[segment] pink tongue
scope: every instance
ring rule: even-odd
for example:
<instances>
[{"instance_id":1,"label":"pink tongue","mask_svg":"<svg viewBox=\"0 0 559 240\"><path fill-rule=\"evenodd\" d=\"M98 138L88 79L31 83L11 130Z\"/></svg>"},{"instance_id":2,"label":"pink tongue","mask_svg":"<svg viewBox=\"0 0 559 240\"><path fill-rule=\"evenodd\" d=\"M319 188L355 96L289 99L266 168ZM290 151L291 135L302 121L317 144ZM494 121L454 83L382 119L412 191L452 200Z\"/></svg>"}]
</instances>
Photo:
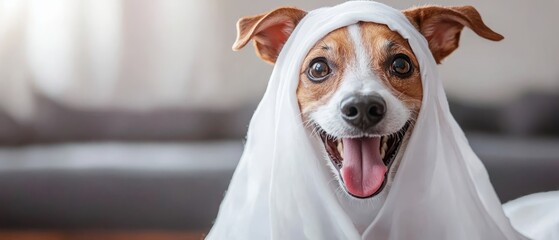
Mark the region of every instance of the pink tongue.
<instances>
[{"instance_id":1,"label":"pink tongue","mask_svg":"<svg viewBox=\"0 0 559 240\"><path fill-rule=\"evenodd\" d=\"M374 194L381 186L384 180L387 169L380 156L380 138L376 137L372 138L343 138L343 164L341 170L341 175L344 182L349 193L357 197L368 197Z\"/></svg>"}]
</instances>

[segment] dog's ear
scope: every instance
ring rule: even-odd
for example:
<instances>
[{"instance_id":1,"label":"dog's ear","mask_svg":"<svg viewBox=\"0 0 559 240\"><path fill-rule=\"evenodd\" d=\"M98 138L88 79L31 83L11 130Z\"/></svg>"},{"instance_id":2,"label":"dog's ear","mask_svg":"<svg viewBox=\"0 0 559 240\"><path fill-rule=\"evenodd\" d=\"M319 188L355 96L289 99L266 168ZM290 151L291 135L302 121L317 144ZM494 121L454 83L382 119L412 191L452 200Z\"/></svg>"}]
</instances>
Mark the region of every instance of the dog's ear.
<instances>
[{"instance_id":1,"label":"dog's ear","mask_svg":"<svg viewBox=\"0 0 559 240\"><path fill-rule=\"evenodd\" d=\"M484 38L495 41L503 40L503 36L495 32L485 25L480 15L474 7L470 6L445 7L435 6L425 6L404 10L403 12L410 21L425 37L428 41L430 49L437 63L439 63L459 46L459 40L461 32L464 26L471 28L476 34Z\"/></svg>"},{"instance_id":2,"label":"dog's ear","mask_svg":"<svg viewBox=\"0 0 559 240\"><path fill-rule=\"evenodd\" d=\"M232 48L233 50L238 51L248 43L252 38L258 56L265 61L272 64L275 62L283 46L294 29L299 22L306 14L306 12L297 8L283 7L272 11L254 16L244 17L238 20L237 25L237 38Z\"/></svg>"}]
</instances>

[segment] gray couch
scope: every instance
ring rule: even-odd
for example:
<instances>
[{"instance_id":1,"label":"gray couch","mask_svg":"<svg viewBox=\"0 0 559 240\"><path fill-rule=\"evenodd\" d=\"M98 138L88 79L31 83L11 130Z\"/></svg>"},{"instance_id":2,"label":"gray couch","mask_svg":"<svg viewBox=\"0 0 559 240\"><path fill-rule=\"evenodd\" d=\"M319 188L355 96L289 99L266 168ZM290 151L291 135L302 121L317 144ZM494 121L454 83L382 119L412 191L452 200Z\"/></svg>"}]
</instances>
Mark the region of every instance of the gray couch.
<instances>
[{"instance_id":1,"label":"gray couch","mask_svg":"<svg viewBox=\"0 0 559 240\"><path fill-rule=\"evenodd\" d=\"M0 149L0 229L164 229L177 230L206 229L211 226L243 147L243 137L254 105L224 113L197 111L186 112L169 110L148 113L86 112L61 107L47 101L43 103L45 113L34 123L20 125L15 121L0 117L0 140L4 144ZM559 137L539 133L538 126L544 125L539 119L531 129L530 124L522 123L523 131L510 131L497 122L508 113L504 110L481 108L474 106L453 104L452 108L456 117L466 129L471 144L485 164L498 194L503 202L531 193L559 189ZM471 115L483 113L472 120ZM69 116L64 119L52 116ZM46 114L53 111L58 114Z\"/></svg>"}]
</instances>

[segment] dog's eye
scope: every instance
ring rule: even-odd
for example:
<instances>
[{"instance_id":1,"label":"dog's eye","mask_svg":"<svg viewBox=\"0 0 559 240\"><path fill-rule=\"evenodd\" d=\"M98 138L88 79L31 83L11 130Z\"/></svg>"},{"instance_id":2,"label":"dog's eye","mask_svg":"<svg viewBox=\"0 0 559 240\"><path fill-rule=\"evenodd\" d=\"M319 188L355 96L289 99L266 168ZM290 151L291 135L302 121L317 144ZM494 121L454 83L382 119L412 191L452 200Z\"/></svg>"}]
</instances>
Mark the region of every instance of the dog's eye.
<instances>
[{"instance_id":1,"label":"dog's eye","mask_svg":"<svg viewBox=\"0 0 559 240\"><path fill-rule=\"evenodd\" d=\"M399 77L405 78L406 77L410 76L412 72L412 65L410 61L409 57L403 54L399 54L394 57L394 58L391 65L391 69L392 73Z\"/></svg>"},{"instance_id":2,"label":"dog's eye","mask_svg":"<svg viewBox=\"0 0 559 240\"><path fill-rule=\"evenodd\" d=\"M324 58L317 58L310 62L309 68L307 72L307 77L312 81L318 82L324 80L330 75L331 71L330 67Z\"/></svg>"}]
</instances>

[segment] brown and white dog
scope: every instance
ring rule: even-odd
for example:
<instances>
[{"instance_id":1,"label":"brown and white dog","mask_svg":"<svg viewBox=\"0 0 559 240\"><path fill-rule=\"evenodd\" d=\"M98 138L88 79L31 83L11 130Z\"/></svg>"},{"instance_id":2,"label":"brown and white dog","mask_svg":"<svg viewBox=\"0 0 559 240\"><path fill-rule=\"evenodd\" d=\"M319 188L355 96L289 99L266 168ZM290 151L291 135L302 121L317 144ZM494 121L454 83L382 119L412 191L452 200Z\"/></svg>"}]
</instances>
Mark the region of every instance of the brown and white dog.
<instances>
[{"instance_id":1,"label":"brown and white dog","mask_svg":"<svg viewBox=\"0 0 559 240\"><path fill-rule=\"evenodd\" d=\"M339 184L338 198L358 229L362 231L373 220L385 199L397 170L401 157L398 150L404 149L421 106L423 93L419 64L406 39L382 24L360 22L331 32L322 39L308 52L301 67L297 95L302 119L311 131L318 133L323 140L327 154L325 158ZM480 36L489 40L498 41L504 38L486 26L477 11L472 6L449 7L426 6L404 10L403 13L427 40L435 61L439 63L457 48L462 29L467 26ZM273 64L291 33L307 12L299 9L284 7L263 14L241 18L237 23L238 37L232 48L237 51L253 40L257 55L266 62Z\"/></svg>"}]
</instances>

